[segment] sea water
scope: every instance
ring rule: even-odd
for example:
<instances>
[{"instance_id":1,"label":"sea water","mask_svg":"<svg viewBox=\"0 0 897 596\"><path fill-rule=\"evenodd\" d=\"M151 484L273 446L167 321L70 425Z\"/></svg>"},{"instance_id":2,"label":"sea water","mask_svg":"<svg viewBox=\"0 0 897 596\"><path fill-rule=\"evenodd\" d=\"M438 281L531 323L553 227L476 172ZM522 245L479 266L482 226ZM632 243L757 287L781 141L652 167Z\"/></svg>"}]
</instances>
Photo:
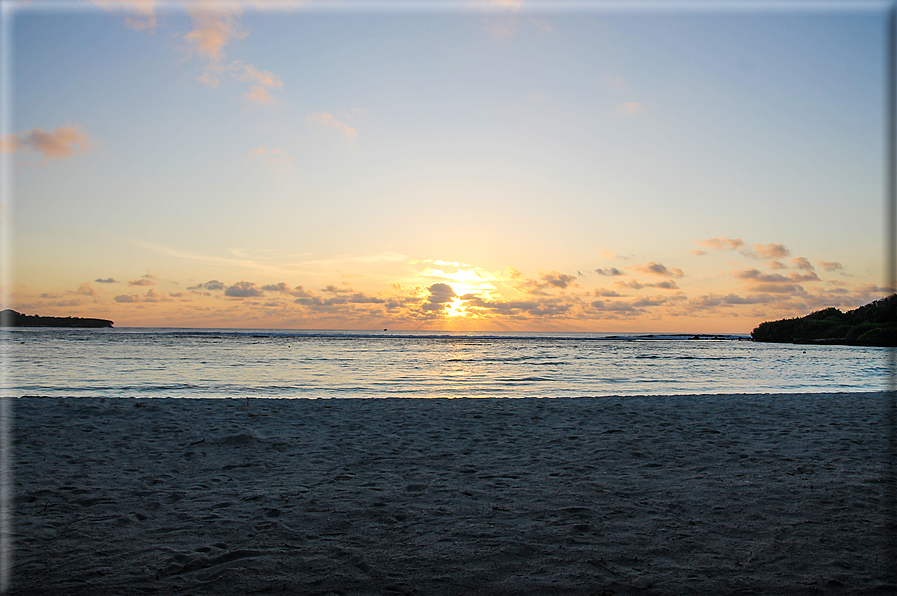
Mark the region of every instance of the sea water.
<instances>
[{"instance_id":1,"label":"sea water","mask_svg":"<svg viewBox=\"0 0 897 596\"><path fill-rule=\"evenodd\" d=\"M724 335L701 336L650 334L406 332L197 329L85 329L17 328L2 331L6 365L6 395L147 397L278 398L406 397L421 398L555 397L866 391L892 390L895 352L892 348L758 343L746 336Z\"/></svg>"}]
</instances>

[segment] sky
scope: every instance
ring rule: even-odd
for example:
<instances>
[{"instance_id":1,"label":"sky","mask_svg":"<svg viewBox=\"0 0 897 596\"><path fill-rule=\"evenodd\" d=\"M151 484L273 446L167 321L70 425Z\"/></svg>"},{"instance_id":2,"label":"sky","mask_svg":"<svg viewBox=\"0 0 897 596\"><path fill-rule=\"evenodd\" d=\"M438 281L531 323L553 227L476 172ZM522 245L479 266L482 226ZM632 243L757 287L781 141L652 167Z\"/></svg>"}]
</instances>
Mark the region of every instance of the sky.
<instances>
[{"instance_id":1,"label":"sky","mask_svg":"<svg viewBox=\"0 0 897 596\"><path fill-rule=\"evenodd\" d=\"M29 314L107 318L118 326L326 329L748 333L762 321L801 316L833 305L846 311L894 292L886 280L886 3L637 3L490 1L346 3L335 0L227 2L3 0L2 226L4 306Z\"/></svg>"}]
</instances>

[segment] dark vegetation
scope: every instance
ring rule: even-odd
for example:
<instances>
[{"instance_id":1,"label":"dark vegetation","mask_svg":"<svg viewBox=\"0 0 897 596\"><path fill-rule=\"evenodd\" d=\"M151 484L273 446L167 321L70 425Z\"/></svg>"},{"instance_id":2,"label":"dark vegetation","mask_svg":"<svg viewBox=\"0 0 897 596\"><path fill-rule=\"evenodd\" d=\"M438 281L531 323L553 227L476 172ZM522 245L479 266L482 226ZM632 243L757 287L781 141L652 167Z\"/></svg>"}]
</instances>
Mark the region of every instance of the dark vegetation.
<instances>
[{"instance_id":1,"label":"dark vegetation","mask_svg":"<svg viewBox=\"0 0 897 596\"><path fill-rule=\"evenodd\" d=\"M84 328L107 328L113 326L113 321L103 319L72 317L54 317L34 315L25 315L10 309L7 309L0 312L0 326L5 327L61 327Z\"/></svg>"},{"instance_id":2,"label":"dark vegetation","mask_svg":"<svg viewBox=\"0 0 897 596\"><path fill-rule=\"evenodd\" d=\"M756 341L787 343L807 343L875 346L897 346L897 293L845 313L836 308L830 308L815 312L803 317L762 323L752 331L751 336Z\"/></svg>"}]
</instances>

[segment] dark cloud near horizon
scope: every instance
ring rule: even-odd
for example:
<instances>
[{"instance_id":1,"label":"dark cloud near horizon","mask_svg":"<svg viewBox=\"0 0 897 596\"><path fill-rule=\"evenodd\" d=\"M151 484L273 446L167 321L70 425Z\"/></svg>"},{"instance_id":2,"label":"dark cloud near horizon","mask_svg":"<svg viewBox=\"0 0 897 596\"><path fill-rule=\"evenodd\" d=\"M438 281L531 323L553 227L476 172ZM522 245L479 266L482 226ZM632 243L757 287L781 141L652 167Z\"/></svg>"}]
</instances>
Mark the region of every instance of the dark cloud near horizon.
<instances>
[{"instance_id":1,"label":"dark cloud near horizon","mask_svg":"<svg viewBox=\"0 0 897 596\"><path fill-rule=\"evenodd\" d=\"M119 283L118 281L111 277L104 279L99 279L93 280L97 283L110 284L115 283Z\"/></svg>"}]
</instances>

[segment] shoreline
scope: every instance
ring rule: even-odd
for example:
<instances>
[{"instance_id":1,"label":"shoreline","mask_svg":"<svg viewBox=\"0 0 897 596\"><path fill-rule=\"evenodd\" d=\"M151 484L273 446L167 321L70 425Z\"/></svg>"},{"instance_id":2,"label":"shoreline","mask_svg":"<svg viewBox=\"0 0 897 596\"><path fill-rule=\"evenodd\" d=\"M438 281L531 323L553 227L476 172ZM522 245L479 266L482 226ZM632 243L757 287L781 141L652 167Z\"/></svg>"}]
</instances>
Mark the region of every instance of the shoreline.
<instances>
[{"instance_id":1,"label":"shoreline","mask_svg":"<svg viewBox=\"0 0 897 596\"><path fill-rule=\"evenodd\" d=\"M13 398L14 485L12 594L188 594L501 594L862 593L897 589L890 563L897 552L893 535L894 463L887 455L894 442L894 392L877 392L517 399L35 398Z\"/></svg>"}]
</instances>

